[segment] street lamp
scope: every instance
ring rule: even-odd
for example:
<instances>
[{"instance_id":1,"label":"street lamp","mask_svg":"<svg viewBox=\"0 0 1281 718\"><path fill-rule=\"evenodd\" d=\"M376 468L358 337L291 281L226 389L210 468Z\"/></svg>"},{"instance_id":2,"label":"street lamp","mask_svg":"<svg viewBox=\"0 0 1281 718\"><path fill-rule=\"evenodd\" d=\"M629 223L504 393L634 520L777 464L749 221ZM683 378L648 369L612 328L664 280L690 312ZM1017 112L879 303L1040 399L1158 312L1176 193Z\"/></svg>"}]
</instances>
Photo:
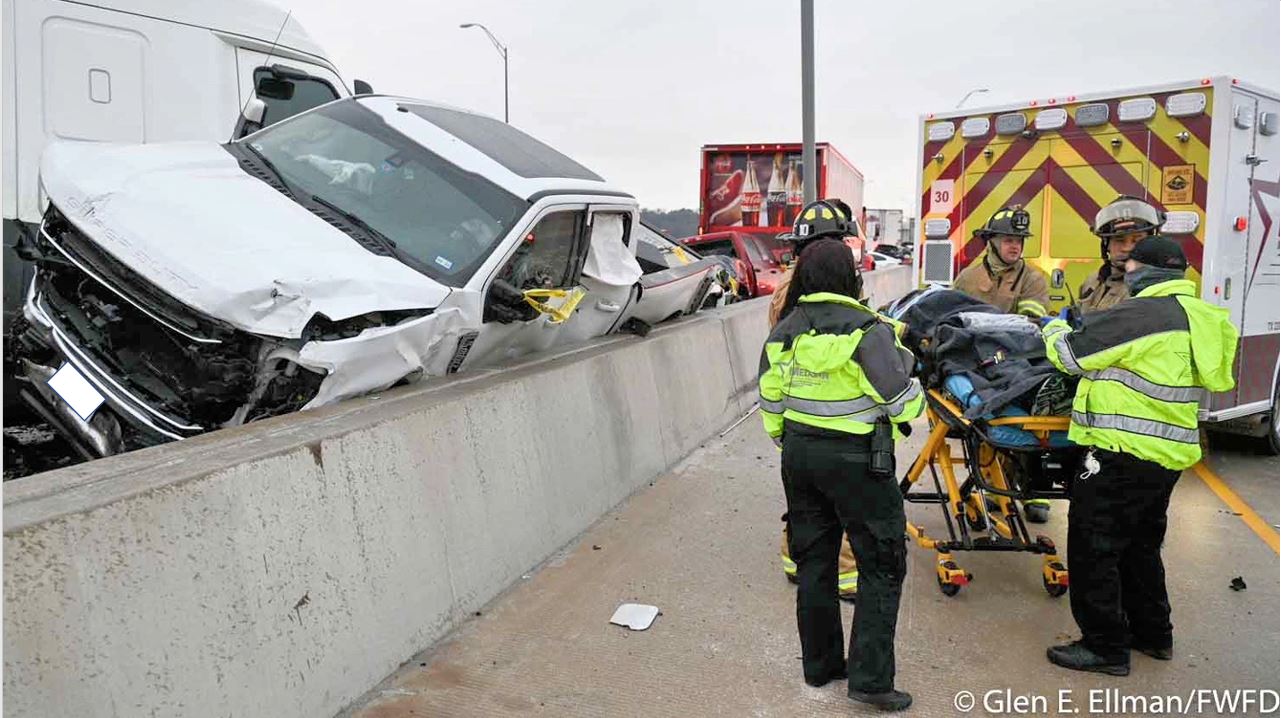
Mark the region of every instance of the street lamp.
<instances>
[{"instance_id":1,"label":"street lamp","mask_svg":"<svg viewBox=\"0 0 1281 718\"><path fill-rule=\"evenodd\" d=\"M483 30L503 58L504 66L504 121L509 123L508 92L508 48L500 42L487 27L482 24L476 23L465 23L460 25L460 28L465 29L475 27Z\"/></svg>"},{"instance_id":2,"label":"street lamp","mask_svg":"<svg viewBox=\"0 0 1281 718\"><path fill-rule=\"evenodd\" d=\"M989 91L987 88L977 88L969 91L965 95L956 105L956 109L959 109L972 95L977 94L985 93Z\"/></svg>"}]
</instances>

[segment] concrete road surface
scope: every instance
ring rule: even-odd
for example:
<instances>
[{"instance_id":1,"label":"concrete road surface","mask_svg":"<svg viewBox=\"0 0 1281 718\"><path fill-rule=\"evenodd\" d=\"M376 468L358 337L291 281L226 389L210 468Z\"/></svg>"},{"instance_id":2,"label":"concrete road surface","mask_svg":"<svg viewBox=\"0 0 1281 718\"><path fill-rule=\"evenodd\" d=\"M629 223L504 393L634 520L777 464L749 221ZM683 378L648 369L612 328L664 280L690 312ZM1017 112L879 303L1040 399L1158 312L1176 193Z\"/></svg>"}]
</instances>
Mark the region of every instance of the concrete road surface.
<instances>
[{"instance_id":1,"label":"concrete road surface","mask_svg":"<svg viewBox=\"0 0 1281 718\"><path fill-rule=\"evenodd\" d=\"M625 503L432 650L414 658L344 715L365 718L534 715L561 716L781 716L866 714L846 698L842 682L815 689L802 683L792 588L779 569L778 550L784 501L778 473L779 456L753 417L721 440L712 442ZM1045 647L1076 637L1066 598L1052 599L1042 588L1038 558L1029 554L956 553L957 560L976 578L954 598L943 597L935 583L932 554L912 544L898 630L898 684L917 698L911 715L956 715L973 700L972 715L1054 714L1061 710L1086 715L1163 715L1173 709L1153 701L1169 695L1198 700L1187 715L1229 714L1204 700L1242 700L1252 694L1194 692L1208 690L1265 689L1274 709L1278 682L1278 555L1265 539L1278 519L1277 460L1246 453L1240 447L1221 450L1211 463L1221 485L1258 515L1253 528L1197 475L1187 471L1174 492L1165 555L1176 629L1175 661L1161 663L1136 652L1129 678L1070 673L1045 662ZM625 601L657 605L662 612L650 629L638 633L607 623L617 606ZM907 517L937 536L945 533L938 506L909 505ZM1066 504L1056 504L1050 524L1033 528L1066 547ZM925 432L920 430L899 449L900 474L915 455ZM1258 705L1239 704L1236 715L1263 714ZM1228 588L1237 575L1249 586L1242 592Z\"/></svg>"}]
</instances>

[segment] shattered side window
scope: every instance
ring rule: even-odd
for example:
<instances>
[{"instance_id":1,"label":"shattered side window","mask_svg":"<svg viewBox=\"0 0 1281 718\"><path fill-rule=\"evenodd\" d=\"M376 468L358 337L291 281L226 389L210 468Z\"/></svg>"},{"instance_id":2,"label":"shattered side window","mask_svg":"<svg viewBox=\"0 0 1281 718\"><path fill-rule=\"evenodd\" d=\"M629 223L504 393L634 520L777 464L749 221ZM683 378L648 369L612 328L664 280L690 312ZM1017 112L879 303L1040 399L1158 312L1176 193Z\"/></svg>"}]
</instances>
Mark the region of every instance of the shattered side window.
<instances>
[{"instance_id":1,"label":"shattered side window","mask_svg":"<svg viewBox=\"0 0 1281 718\"><path fill-rule=\"evenodd\" d=\"M319 204L338 208L352 225L364 224L393 243L395 256L413 268L449 286L462 287L527 210L528 204L477 174L463 170L387 126L381 117L353 100L332 103L259 132L246 140L253 151L266 158L290 189L294 199L314 212Z\"/></svg>"},{"instance_id":2,"label":"shattered side window","mask_svg":"<svg viewBox=\"0 0 1281 718\"><path fill-rule=\"evenodd\" d=\"M643 223L632 230L640 242L637 247L637 257L642 261L657 266L649 270L669 269L678 267L688 263L689 252Z\"/></svg>"},{"instance_id":3,"label":"shattered side window","mask_svg":"<svg viewBox=\"0 0 1281 718\"><path fill-rule=\"evenodd\" d=\"M575 247L581 233L586 214L581 211L555 212L542 218L538 223L522 240L515 253L499 274L500 278L521 290L560 288L568 288L574 272Z\"/></svg>"}]
</instances>

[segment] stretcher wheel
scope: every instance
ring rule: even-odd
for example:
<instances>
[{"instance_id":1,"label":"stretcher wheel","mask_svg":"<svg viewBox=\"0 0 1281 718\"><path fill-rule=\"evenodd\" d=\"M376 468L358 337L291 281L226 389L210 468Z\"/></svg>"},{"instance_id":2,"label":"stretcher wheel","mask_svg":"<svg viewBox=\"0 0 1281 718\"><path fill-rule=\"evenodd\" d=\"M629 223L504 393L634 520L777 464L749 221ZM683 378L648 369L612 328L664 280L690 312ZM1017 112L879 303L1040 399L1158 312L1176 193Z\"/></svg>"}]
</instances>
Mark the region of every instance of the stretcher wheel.
<instances>
[{"instance_id":1,"label":"stretcher wheel","mask_svg":"<svg viewBox=\"0 0 1281 718\"><path fill-rule=\"evenodd\" d=\"M1066 594L1068 590L1068 586L1057 583L1052 583L1044 579L1043 580L1043 585L1046 591L1051 597L1057 598Z\"/></svg>"},{"instance_id":2,"label":"stretcher wheel","mask_svg":"<svg viewBox=\"0 0 1281 718\"><path fill-rule=\"evenodd\" d=\"M1056 598L1063 596L1068 590L1069 578L1067 569L1060 560L1047 559L1047 563L1043 566L1042 575L1043 587L1050 596ZM1045 542L1053 551L1053 545L1046 537L1038 537L1038 543Z\"/></svg>"},{"instance_id":3,"label":"stretcher wheel","mask_svg":"<svg viewBox=\"0 0 1281 718\"><path fill-rule=\"evenodd\" d=\"M938 580L939 589L946 597L954 597L959 593L962 587L961 585L952 583L946 583L941 580Z\"/></svg>"},{"instance_id":4,"label":"stretcher wheel","mask_svg":"<svg viewBox=\"0 0 1281 718\"><path fill-rule=\"evenodd\" d=\"M972 506L967 506L964 513L966 521L970 529L974 531L982 531L988 528L986 518L978 515Z\"/></svg>"}]
</instances>

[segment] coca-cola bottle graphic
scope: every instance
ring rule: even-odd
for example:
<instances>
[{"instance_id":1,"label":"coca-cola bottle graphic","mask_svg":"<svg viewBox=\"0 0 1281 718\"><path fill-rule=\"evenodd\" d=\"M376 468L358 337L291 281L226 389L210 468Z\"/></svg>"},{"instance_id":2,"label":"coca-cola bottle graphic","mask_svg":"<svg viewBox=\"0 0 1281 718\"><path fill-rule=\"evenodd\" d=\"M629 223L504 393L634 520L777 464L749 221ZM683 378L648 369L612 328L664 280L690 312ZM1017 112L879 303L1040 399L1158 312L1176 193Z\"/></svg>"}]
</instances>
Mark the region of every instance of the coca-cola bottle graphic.
<instances>
[{"instance_id":1,"label":"coca-cola bottle graphic","mask_svg":"<svg viewBox=\"0 0 1281 718\"><path fill-rule=\"evenodd\" d=\"M741 202L741 224L745 227L752 227L759 226L762 197L754 160L748 158L746 165L746 173Z\"/></svg>"},{"instance_id":2,"label":"coca-cola bottle graphic","mask_svg":"<svg viewBox=\"0 0 1281 718\"><path fill-rule=\"evenodd\" d=\"M768 218L768 226L777 227L786 225L786 212L787 196L783 164L783 153L775 153L773 167L767 188L766 206Z\"/></svg>"},{"instance_id":3,"label":"coca-cola bottle graphic","mask_svg":"<svg viewBox=\"0 0 1281 718\"><path fill-rule=\"evenodd\" d=\"M786 183L786 224L793 224L801 209L803 198L803 189L801 169L797 160L792 160L789 164Z\"/></svg>"}]
</instances>

